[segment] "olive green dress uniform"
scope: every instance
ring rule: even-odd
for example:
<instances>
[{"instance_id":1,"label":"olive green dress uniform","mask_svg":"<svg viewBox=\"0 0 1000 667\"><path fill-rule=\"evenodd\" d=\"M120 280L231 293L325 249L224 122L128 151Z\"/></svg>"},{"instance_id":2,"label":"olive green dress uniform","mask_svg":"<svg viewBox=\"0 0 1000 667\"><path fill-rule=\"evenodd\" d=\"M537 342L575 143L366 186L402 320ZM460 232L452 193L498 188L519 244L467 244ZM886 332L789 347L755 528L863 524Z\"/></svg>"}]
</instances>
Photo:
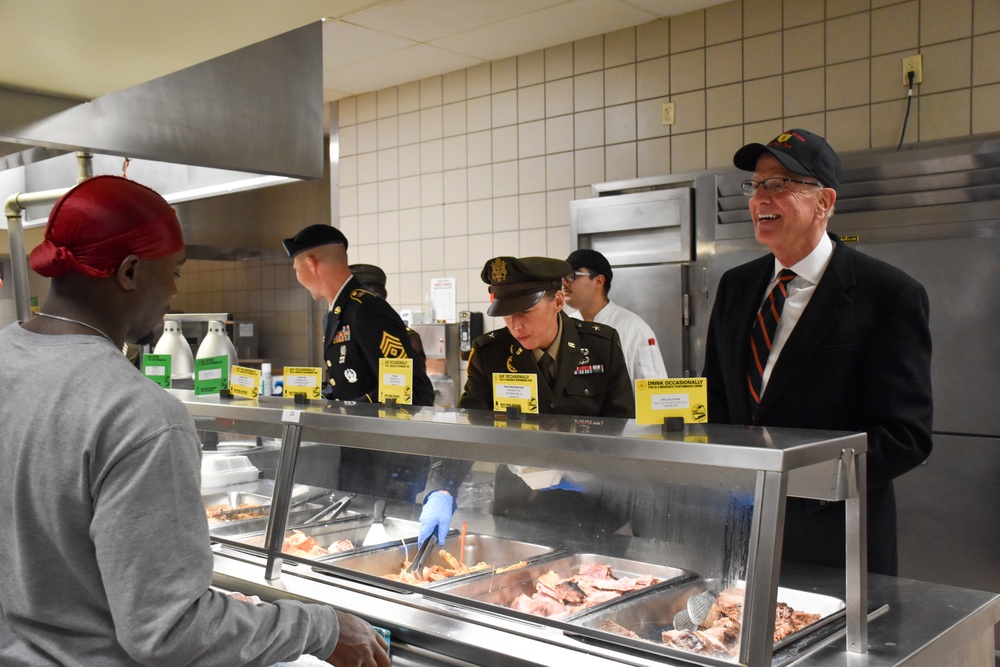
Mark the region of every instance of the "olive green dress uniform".
<instances>
[{"instance_id":1,"label":"olive green dress uniform","mask_svg":"<svg viewBox=\"0 0 1000 667\"><path fill-rule=\"evenodd\" d=\"M543 380L533 354L522 347L506 328L492 331L480 337L473 343L467 369L468 378L459 407L490 410L494 408L492 373L530 373L538 375L539 413L630 418L634 416L634 397L617 331L602 324L581 321L561 313L562 332L553 388Z\"/></svg>"},{"instance_id":2,"label":"olive green dress uniform","mask_svg":"<svg viewBox=\"0 0 1000 667\"><path fill-rule=\"evenodd\" d=\"M606 325L578 320L560 312L561 333L552 386L545 380L531 350L524 349L507 328L492 331L473 341L467 369L468 378L458 407L469 409L494 410L492 373L532 373L538 375L539 412L571 415L634 418L634 395L618 333ZM493 514L535 521L556 521L579 526L594 535L613 532L628 518L607 506L603 492L586 494L564 488L533 490L505 466L499 466L494 485ZM570 265L561 260L531 257L527 258L499 257L487 262L481 276L495 298L488 314L503 316L525 311L539 302L546 292L561 288L561 279L572 272Z\"/></svg>"}]
</instances>

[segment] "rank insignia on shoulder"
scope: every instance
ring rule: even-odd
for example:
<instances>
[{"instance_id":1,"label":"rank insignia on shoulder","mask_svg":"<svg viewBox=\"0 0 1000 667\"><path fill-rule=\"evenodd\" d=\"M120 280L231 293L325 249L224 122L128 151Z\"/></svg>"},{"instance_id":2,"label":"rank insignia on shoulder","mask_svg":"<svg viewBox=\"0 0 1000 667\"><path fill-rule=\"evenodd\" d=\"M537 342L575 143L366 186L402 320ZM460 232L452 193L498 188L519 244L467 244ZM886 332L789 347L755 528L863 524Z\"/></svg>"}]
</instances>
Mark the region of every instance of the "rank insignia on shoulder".
<instances>
[{"instance_id":1,"label":"rank insignia on shoulder","mask_svg":"<svg viewBox=\"0 0 1000 667\"><path fill-rule=\"evenodd\" d=\"M599 374L604 373L604 369L603 365L578 365L574 370L573 375L580 375Z\"/></svg>"}]
</instances>

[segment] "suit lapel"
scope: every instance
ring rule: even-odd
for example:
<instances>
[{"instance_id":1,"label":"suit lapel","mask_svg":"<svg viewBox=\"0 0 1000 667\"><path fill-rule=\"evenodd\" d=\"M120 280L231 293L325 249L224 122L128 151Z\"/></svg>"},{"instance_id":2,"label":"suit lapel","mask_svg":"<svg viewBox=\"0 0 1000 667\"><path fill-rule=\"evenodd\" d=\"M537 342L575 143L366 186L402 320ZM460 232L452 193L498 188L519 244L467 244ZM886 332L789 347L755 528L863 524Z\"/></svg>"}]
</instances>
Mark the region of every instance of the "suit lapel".
<instances>
[{"instance_id":1,"label":"suit lapel","mask_svg":"<svg viewBox=\"0 0 1000 667\"><path fill-rule=\"evenodd\" d=\"M851 301L849 294L855 283L853 268L849 250L839 240L835 240L835 248L829 264L809 303L784 346L773 369L757 415L758 422L778 400L803 363L813 354L850 305Z\"/></svg>"}]
</instances>

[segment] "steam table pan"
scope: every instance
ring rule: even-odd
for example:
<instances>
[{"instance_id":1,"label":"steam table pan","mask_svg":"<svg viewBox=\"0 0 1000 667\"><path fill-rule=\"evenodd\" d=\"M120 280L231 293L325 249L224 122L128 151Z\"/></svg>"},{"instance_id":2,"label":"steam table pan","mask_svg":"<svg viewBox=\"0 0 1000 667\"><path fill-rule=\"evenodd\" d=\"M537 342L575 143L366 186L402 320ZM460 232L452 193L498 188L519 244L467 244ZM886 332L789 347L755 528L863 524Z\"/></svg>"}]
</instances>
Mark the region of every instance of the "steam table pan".
<instances>
[{"instance_id":1,"label":"steam table pan","mask_svg":"<svg viewBox=\"0 0 1000 667\"><path fill-rule=\"evenodd\" d=\"M662 642L662 631L674 629L673 620L677 613L688 608L688 599L701 593L714 589L715 581L701 579L676 587L651 591L580 615L570 622L593 633L585 631L584 635L647 650L653 649L668 654L681 650L667 647ZM777 601L786 603L796 611L820 614L819 620L783 638L774 645L775 650L797 641L844 615L845 603L838 598L799 590L778 587ZM609 622L638 634L640 640L614 634L604 626Z\"/></svg>"},{"instance_id":2,"label":"steam table pan","mask_svg":"<svg viewBox=\"0 0 1000 667\"><path fill-rule=\"evenodd\" d=\"M683 569L596 554L584 553L563 556L536 562L527 567L458 583L450 583L441 587L442 592L488 604L507 608L512 613L537 621L538 616L525 612L510 610L510 606L521 594L531 597L536 591L536 579L550 571L565 579L577 574L583 565L603 564L611 568L612 577L616 579L636 578L652 574L659 581L651 586L625 592L617 598L558 617L558 620L568 620L596 608L602 607L651 589L672 586L698 578L696 574Z\"/></svg>"},{"instance_id":3,"label":"steam table pan","mask_svg":"<svg viewBox=\"0 0 1000 667\"><path fill-rule=\"evenodd\" d=\"M509 539L477 534L467 534L461 561L470 567L480 562L488 563L494 568L500 568L524 561L532 562L555 551L550 547ZM339 555L329 560L329 564L355 572L382 577L400 573L404 565L404 558L408 561L415 555L416 540L411 540L404 548L403 544L346 555ZM426 562L426 567L440 566L447 568L449 564L439 555L442 548L458 558L461 538L459 534L448 536L444 545L433 548ZM437 588L450 582L482 575L482 571L419 584L429 588ZM390 520L386 519L387 529Z\"/></svg>"}]
</instances>

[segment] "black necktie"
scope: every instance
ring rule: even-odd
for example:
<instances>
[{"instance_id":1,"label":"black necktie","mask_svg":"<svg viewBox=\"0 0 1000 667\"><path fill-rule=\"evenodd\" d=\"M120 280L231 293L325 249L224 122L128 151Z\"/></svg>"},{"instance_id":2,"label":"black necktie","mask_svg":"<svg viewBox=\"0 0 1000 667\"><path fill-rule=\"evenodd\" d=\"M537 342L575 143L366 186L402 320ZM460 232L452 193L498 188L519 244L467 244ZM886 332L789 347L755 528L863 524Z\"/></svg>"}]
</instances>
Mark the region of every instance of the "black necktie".
<instances>
[{"instance_id":1,"label":"black necktie","mask_svg":"<svg viewBox=\"0 0 1000 667\"><path fill-rule=\"evenodd\" d=\"M555 363L553 358L547 353L543 353L538 361L539 368L542 376L551 389L554 387L554 367Z\"/></svg>"},{"instance_id":2,"label":"black necktie","mask_svg":"<svg viewBox=\"0 0 1000 667\"><path fill-rule=\"evenodd\" d=\"M324 340L324 347L328 345L332 340L334 332L330 331L330 322L332 315L331 311L328 310L324 316L323 320Z\"/></svg>"},{"instance_id":3,"label":"black necktie","mask_svg":"<svg viewBox=\"0 0 1000 667\"><path fill-rule=\"evenodd\" d=\"M787 295L787 283L797 276L791 269L783 269L779 274L777 283L765 299L755 320L751 334L750 355L747 377L753 411L760 402L763 374L772 345L774 334L780 321L782 311Z\"/></svg>"}]
</instances>

